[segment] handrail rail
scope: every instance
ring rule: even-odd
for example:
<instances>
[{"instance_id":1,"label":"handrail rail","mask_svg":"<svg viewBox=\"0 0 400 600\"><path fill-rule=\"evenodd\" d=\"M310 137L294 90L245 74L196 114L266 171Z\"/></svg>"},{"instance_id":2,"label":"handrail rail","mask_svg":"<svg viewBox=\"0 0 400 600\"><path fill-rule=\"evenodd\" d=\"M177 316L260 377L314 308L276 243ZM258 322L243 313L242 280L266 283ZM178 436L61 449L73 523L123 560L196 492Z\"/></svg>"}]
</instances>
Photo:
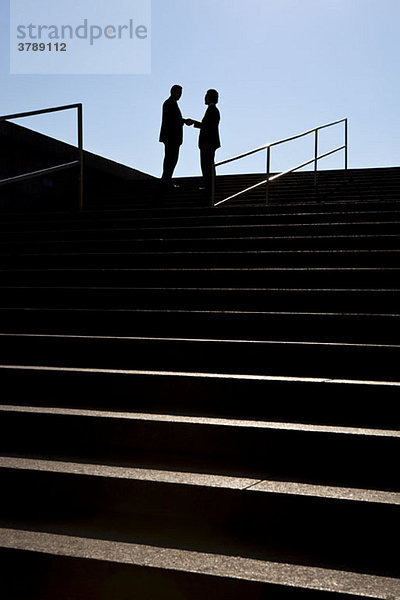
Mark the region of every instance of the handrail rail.
<instances>
[{"instance_id":1,"label":"handrail rail","mask_svg":"<svg viewBox=\"0 0 400 600\"><path fill-rule=\"evenodd\" d=\"M260 182L222 200L215 204L215 168L213 170L212 197L212 205L217 206L260 186L266 183L266 202L268 205L269 193L269 183L285 175L295 171L314 162L314 181L316 186L317 178L317 165L319 160L344 149L345 151L345 168L347 171L348 161L348 119L344 118L333 122L322 125L293 136L269 143L249 151L219 162L213 166L217 167L254 154L263 150L267 150L267 178ZM315 154L313 158L292 168L270 177L270 149L274 146L284 143L312 134L315 133ZM345 123L345 142L342 146L318 156L318 132L323 129L336 125L341 123Z\"/></svg>"},{"instance_id":2,"label":"handrail rail","mask_svg":"<svg viewBox=\"0 0 400 600\"><path fill-rule=\"evenodd\" d=\"M8 120L26 117L72 109L77 109L77 123L78 143L79 159L74 161L57 165L47 168L0 180L0 186L15 182L37 177L42 175L61 171L79 165L79 210L83 210L83 110L82 103L73 104L60 106L13 114L0 116L0 123Z\"/></svg>"}]
</instances>

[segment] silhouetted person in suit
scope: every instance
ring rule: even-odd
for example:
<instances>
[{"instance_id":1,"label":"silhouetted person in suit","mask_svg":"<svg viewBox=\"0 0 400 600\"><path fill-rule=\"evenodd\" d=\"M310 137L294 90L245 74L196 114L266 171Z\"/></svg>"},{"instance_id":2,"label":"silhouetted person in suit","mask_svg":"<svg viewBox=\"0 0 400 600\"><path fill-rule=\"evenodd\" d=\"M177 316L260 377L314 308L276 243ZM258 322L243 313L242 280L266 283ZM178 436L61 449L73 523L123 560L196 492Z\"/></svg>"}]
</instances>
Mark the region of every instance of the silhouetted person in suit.
<instances>
[{"instance_id":1,"label":"silhouetted person in suit","mask_svg":"<svg viewBox=\"0 0 400 600\"><path fill-rule=\"evenodd\" d=\"M163 166L162 181L167 184L171 184L172 176L178 160L180 147L183 141L183 125L188 121L183 119L180 109L178 105L178 101L181 97L182 93L182 86L178 85L173 85L170 91L170 97L163 103L162 116L162 120L159 141L164 143L165 151Z\"/></svg>"},{"instance_id":2,"label":"silhouetted person in suit","mask_svg":"<svg viewBox=\"0 0 400 600\"><path fill-rule=\"evenodd\" d=\"M205 192L207 202L211 202L212 194L212 178L215 173L214 160L215 162L215 152L220 146L219 127L220 117L220 113L217 107L219 96L218 92L213 89L209 89L205 96L205 103L208 107L201 122L195 121L193 123L195 127L200 128L199 139L199 143L201 168L204 180ZM188 123L191 124L190 118Z\"/></svg>"}]
</instances>

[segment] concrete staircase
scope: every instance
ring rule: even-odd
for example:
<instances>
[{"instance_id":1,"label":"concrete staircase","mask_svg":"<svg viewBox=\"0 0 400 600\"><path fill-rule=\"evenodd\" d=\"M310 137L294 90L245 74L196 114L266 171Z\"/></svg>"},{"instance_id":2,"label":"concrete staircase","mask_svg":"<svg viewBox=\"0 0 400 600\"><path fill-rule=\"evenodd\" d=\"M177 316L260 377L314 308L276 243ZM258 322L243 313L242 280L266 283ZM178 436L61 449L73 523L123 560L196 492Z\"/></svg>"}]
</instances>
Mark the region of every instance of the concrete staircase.
<instances>
[{"instance_id":1,"label":"concrete staircase","mask_svg":"<svg viewBox=\"0 0 400 600\"><path fill-rule=\"evenodd\" d=\"M2 384L0 411L0 543L2 600L242 599L287 598L345 599L350 597L400 599L400 565L398 555L400 492L398 465L400 442L399 396L400 324L400 169L321 172L317 198L311 173L294 174L272 189L271 205L262 205L262 190L234 205L211 208L202 207L197 178L177 180L181 187L173 194L160 197L153 185L118 190L113 198L100 196L82 214L49 212L2 214L0 222L0 373ZM259 175L218 177L218 199L258 181Z\"/></svg>"}]
</instances>

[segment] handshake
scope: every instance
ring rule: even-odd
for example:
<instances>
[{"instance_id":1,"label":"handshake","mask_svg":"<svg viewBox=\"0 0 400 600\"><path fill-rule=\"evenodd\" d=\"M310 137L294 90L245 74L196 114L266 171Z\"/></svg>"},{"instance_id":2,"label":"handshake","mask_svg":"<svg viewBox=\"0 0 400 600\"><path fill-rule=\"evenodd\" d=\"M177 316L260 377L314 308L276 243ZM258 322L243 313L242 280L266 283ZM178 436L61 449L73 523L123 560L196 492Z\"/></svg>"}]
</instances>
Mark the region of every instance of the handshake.
<instances>
[{"instance_id":1,"label":"handshake","mask_svg":"<svg viewBox=\"0 0 400 600\"><path fill-rule=\"evenodd\" d=\"M187 126L191 126L193 125L195 121L189 118L190 119L184 119L183 121Z\"/></svg>"}]
</instances>

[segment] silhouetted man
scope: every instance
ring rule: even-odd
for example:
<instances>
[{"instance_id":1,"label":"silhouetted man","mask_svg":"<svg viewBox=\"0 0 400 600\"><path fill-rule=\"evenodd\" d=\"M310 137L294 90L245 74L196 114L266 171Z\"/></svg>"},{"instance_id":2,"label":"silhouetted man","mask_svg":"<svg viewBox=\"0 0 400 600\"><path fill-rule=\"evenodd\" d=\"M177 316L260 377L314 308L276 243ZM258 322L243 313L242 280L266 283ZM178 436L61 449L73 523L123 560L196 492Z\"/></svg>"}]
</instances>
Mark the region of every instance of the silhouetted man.
<instances>
[{"instance_id":1,"label":"silhouetted man","mask_svg":"<svg viewBox=\"0 0 400 600\"><path fill-rule=\"evenodd\" d=\"M165 152L163 166L162 181L170 185L174 170L178 161L180 147L183 141L183 124L187 122L182 117L180 109L178 105L178 101L181 97L182 93L182 86L178 85L173 85L170 91L170 97L164 102L162 112L162 120L159 141L164 143L165 147Z\"/></svg>"},{"instance_id":2,"label":"silhouetted man","mask_svg":"<svg viewBox=\"0 0 400 600\"><path fill-rule=\"evenodd\" d=\"M220 117L220 113L216 105L219 99L219 94L215 89L209 89L205 96L205 103L208 107L201 122L193 121L195 127L200 128L199 139L200 159L205 188L206 199L210 203L212 194L212 179L215 174L215 169L214 165L215 157L215 152L220 146L219 127ZM188 119L188 125L192 121Z\"/></svg>"}]
</instances>

